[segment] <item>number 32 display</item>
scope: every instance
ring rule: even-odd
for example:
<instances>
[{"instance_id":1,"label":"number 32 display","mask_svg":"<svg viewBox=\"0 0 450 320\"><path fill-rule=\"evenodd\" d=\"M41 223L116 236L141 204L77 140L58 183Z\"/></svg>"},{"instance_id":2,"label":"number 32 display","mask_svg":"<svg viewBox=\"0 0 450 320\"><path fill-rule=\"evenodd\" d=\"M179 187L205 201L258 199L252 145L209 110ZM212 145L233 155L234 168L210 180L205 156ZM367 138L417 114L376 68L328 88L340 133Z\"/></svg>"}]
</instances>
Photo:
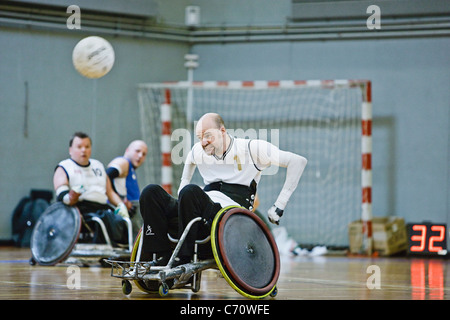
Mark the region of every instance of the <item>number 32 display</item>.
<instances>
[{"instance_id":1,"label":"number 32 display","mask_svg":"<svg viewBox=\"0 0 450 320\"><path fill-rule=\"evenodd\" d=\"M411 254L436 255L447 255L447 240L446 233L447 229L445 224L437 224L426 222L422 223L411 223L407 225L408 237L408 253Z\"/></svg>"}]
</instances>

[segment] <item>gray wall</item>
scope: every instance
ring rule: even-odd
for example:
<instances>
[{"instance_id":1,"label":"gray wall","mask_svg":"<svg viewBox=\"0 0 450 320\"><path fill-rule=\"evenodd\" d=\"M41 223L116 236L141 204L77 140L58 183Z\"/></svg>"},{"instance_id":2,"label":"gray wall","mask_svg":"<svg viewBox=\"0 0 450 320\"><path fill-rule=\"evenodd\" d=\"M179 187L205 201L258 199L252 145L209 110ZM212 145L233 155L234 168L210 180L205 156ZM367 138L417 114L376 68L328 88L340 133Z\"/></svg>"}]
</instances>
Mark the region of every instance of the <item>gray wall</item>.
<instances>
[{"instance_id":1,"label":"gray wall","mask_svg":"<svg viewBox=\"0 0 450 320\"><path fill-rule=\"evenodd\" d=\"M448 222L449 171L450 97L449 38L432 38L428 39L397 39L314 42L198 45L192 50L200 55L200 66L194 75L196 80L220 79L227 80L243 79L248 80L273 79L368 79L372 81L373 104L373 213L378 216L399 215L411 222L427 219L436 222Z\"/></svg>"},{"instance_id":2,"label":"gray wall","mask_svg":"<svg viewBox=\"0 0 450 320\"><path fill-rule=\"evenodd\" d=\"M110 74L99 80L87 80L75 72L70 59L72 48L86 33L64 30L60 31L0 25L0 187L0 239L10 239L11 212L18 201L32 188L50 188L53 169L56 163L67 156L68 137L76 130L85 130L94 136L93 157L106 163L113 157L121 153L129 141L140 136L138 107L136 89L136 83L186 79L183 55L189 51L200 54L200 65L195 72L195 80L343 79L370 79L373 85L373 211L376 216L399 215L410 221L430 220L449 223L450 173L450 59L448 54L450 47L448 27L427 31L413 32L408 23L399 26L403 33L394 33L393 22L398 16L383 18L383 3L392 5L392 1L378 1L382 10L382 30L369 32L364 24L368 15L364 12L350 19L355 27L350 30L343 27L348 21L340 13L337 21L323 19L317 11L308 22L301 20L301 1L273 0L223 1L160 1L148 12L155 13L157 26L180 31L181 37L176 41L165 41L164 33L157 38L104 35L116 49L116 64ZM192 4L201 6L202 26L189 31L183 27L185 6ZM256 38L256 28L272 26L290 26L297 39L289 38L279 30L277 35L268 39ZM427 12L425 17L417 14L417 6L424 2L417 0L413 10L418 22L425 20L428 27L449 19L448 4L440 14ZM29 137L23 135L25 93L24 82L29 84ZM247 29L247 36L235 41L226 40L225 33L234 26L241 26L240 31ZM303 28L312 23L329 29L329 33L306 34ZM445 1L431 0L437 9ZM336 1L333 5L348 4L348 1ZM204 38L206 32L212 32L213 38ZM363 7L368 1L354 1ZM407 8L409 1L397 1ZM397 14L402 11L397 7L391 11ZM332 29L341 26L340 31Z\"/></svg>"}]
</instances>

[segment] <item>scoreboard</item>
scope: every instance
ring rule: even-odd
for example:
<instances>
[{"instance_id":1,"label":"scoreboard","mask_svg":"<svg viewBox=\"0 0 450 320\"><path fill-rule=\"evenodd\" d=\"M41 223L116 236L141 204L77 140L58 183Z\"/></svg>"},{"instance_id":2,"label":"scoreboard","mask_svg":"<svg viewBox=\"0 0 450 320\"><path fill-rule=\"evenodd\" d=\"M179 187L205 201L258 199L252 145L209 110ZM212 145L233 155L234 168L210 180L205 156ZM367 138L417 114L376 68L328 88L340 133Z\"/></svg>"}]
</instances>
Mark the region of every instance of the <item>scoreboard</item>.
<instances>
[{"instance_id":1,"label":"scoreboard","mask_svg":"<svg viewBox=\"0 0 450 320\"><path fill-rule=\"evenodd\" d=\"M416 223L411 223L407 224L408 244L408 254L414 255L443 256L447 255L447 231L446 224L433 223L426 221L428 222Z\"/></svg>"}]
</instances>

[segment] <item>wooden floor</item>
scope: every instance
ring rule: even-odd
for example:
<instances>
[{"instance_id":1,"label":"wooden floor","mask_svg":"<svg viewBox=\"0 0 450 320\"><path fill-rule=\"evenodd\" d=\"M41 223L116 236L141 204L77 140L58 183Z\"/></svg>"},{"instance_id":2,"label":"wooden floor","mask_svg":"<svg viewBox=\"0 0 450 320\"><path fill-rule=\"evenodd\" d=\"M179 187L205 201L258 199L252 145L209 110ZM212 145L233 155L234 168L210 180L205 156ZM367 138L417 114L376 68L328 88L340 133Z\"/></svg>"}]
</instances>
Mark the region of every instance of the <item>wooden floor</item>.
<instances>
[{"instance_id":1,"label":"wooden floor","mask_svg":"<svg viewBox=\"0 0 450 320\"><path fill-rule=\"evenodd\" d=\"M278 295L274 298L265 299L288 300L413 300L432 299L445 300L450 299L450 277L449 273L450 263L448 259L427 259L404 257L380 257L376 258L337 256L320 256L318 257L282 257L280 278L277 285ZM69 278L71 274L68 263L52 267L34 266L29 265L30 250L11 247L0 247L0 300L140 300L163 299L156 295L141 292L135 285L130 295L126 296L121 291L121 280L110 276L110 269L99 266L80 267L80 288L70 288L71 284ZM210 269L203 272L200 292L194 293L187 289L171 290L166 299L187 300L211 300L246 299L233 290L221 276L217 270Z\"/></svg>"}]
</instances>

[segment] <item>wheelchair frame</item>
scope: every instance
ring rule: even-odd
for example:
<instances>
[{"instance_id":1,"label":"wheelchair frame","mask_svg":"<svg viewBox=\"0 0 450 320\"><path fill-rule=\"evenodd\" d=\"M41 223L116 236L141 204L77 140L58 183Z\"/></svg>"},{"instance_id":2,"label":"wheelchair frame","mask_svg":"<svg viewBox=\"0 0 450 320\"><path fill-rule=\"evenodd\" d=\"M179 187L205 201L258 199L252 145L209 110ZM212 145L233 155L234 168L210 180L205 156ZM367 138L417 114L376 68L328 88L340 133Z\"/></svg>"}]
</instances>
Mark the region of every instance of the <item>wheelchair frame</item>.
<instances>
[{"instance_id":1,"label":"wheelchair frame","mask_svg":"<svg viewBox=\"0 0 450 320\"><path fill-rule=\"evenodd\" d=\"M106 242L105 244L87 243L80 243L76 242L70 254L64 262L67 263L79 263L88 264L98 262L103 263L103 258L107 257L117 259L128 259L131 253L133 246L133 233L131 219L123 217L127 225L128 241L127 248L113 245L105 225L103 221L98 217L91 217L90 221L93 221L99 225ZM84 218L82 216L83 224L85 224Z\"/></svg>"},{"instance_id":2,"label":"wheelchair frame","mask_svg":"<svg viewBox=\"0 0 450 320\"><path fill-rule=\"evenodd\" d=\"M206 243L210 241L210 236L204 239L195 241L193 262L173 267L172 266L185 239L193 224L204 220L200 216L190 221L181 235L180 239L174 239L168 234L169 240L177 244L166 266L151 266L150 262L130 261L105 260L105 262L111 265L111 277L122 278L122 290L125 295L130 295L132 288L130 281L142 281L145 283L153 282L158 284L158 292L161 297L168 295L170 289L178 289L183 288L190 289L194 292L200 291L201 273L203 270L215 267L215 260L211 259L199 261L197 254L198 245ZM143 239L142 233L138 236L139 240L136 257L140 257ZM169 287L167 283L169 279L173 279L173 285Z\"/></svg>"},{"instance_id":3,"label":"wheelchair frame","mask_svg":"<svg viewBox=\"0 0 450 320\"><path fill-rule=\"evenodd\" d=\"M135 256L137 261L121 261L105 259L105 262L111 265L111 276L122 279L122 290L123 294L128 295L132 292L132 286L130 281L134 281L137 286L143 291L154 293L158 292L161 297L167 296L170 289L178 289L183 288L190 289L194 292L200 291L201 275L202 271L212 268L219 269L222 274L229 284L238 292L247 298L260 299L269 295L274 298L277 294L276 281L278 279L278 272L274 277L275 284L266 292L258 295L248 293L235 286L233 282L225 272L222 264L217 262L221 260L214 251L215 247L212 243L213 249L214 259L199 261L197 254L198 245L208 243L211 239L211 235L204 239L195 241L193 262L173 267L173 264L184 241L192 226L196 223L200 222L207 223L203 218L197 217L190 221L181 235L180 239L174 239L168 234L169 240L177 244L166 266L152 266L150 261L138 261L141 254L141 250L143 241L142 232L143 228L138 236L132 252L132 257ZM217 225L221 214L227 212L227 210L241 207L231 206L224 208L218 212L213 222L212 230ZM173 280L173 285L169 287L168 280ZM277 248L273 255L279 258ZM279 261L278 259L277 270L279 273ZM153 284L153 289L147 289ZM212 231L213 238L216 233ZM141 284L145 284L145 289Z\"/></svg>"}]
</instances>

